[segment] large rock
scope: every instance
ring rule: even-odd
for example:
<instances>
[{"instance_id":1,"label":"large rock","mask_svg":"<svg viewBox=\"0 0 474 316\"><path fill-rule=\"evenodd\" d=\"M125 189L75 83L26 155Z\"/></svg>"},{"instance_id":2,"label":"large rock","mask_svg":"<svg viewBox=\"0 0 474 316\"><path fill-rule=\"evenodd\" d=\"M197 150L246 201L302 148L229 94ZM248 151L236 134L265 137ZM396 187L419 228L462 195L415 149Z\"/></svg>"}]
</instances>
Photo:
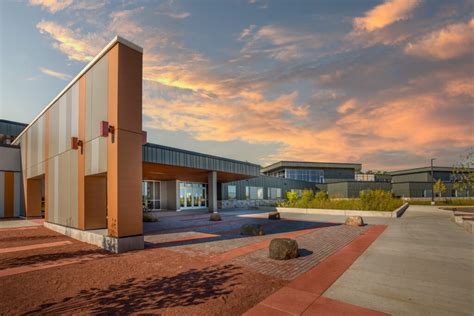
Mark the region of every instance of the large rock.
<instances>
[{"instance_id":1,"label":"large rock","mask_svg":"<svg viewBox=\"0 0 474 316\"><path fill-rule=\"evenodd\" d=\"M272 212L271 211L268 215L268 219L277 220L281 219L280 218L280 213L276 211Z\"/></svg>"},{"instance_id":2,"label":"large rock","mask_svg":"<svg viewBox=\"0 0 474 316\"><path fill-rule=\"evenodd\" d=\"M212 221L220 221L222 220L220 214L216 213L212 213L209 220Z\"/></svg>"},{"instance_id":3,"label":"large rock","mask_svg":"<svg viewBox=\"0 0 474 316\"><path fill-rule=\"evenodd\" d=\"M364 225L363 218L360 216L348 216L345 222L346 225L355 226L362 226Z\"/></svg>"},{"instance_id":4,"label":"large rock","mask_svg":"<svg viewBox=\"0 0 474 316\"><path fill-rule=\"evenodd\" d=\"M254 236L260 236L265 235L263 228L258 224L245 224L241 226L241 235Z\"/></svg>"},{"instance_id":5,"label":"large rock","mask_svg":"<svg viewBox=\"0 0 474 316\"><path fill-rule=\"evenodd\" d=\"M286 238L276 238L271 241L269 248L269 258L277 260L286 260L296 258L299 256L298 249L298 245L296 241L292 239Z\"/></svg>"}]
</instances>

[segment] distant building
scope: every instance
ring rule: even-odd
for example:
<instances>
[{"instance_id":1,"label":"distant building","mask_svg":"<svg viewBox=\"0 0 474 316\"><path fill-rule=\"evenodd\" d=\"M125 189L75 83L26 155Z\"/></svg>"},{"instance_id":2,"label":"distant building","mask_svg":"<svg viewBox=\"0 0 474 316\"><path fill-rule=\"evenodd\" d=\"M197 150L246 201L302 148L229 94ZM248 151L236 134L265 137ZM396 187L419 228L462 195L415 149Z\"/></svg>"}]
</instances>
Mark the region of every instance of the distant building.
<instances>
[{"instance_id":1,"label":"distant building","mask_svg":"<svg viewBox=\"0 0 474 316\"><path fill-rule=\"evenodd\" d=\"M326 183L344 180L354 180L355 176L355 173L360 171L362 166L361 164L353 163L342 163L320 162L285 161L280 161L261 169L262 174L269 176L319 183Z\"/></svg>"},{"instance_id":2,"label":"distant building","mask_svg":"<svg viewBox=\"0 0 474 316\"><path fill-rule=\"evenodd\" d=\"M23 215L22 211L23 209L22 188L21 174L20 151L20 147L11 145L12 140L16 137L26 128L27 124L26 124L0 119L0 218L17 217Z\"/></svg>"},{"instance_id":3,"label":"distant building","mask_svg":"<svg viewBox=\"0 0 474 316\"><path fill-rule=\"evenodd\" d=\"M472 192L460 192L455 189L453 184L455 180L452 167L433 167L433 178L431 175L431 167L421 167L419 168L408 169L389 172L392 177L392 191L395 195L400 197L419 198L423 197L427 198L431 197L432 187L433 183L439 180L443 181L446 187L446 192L442 194L445 197L461 197L472 196Z\"/></svg>"}]
</instances>

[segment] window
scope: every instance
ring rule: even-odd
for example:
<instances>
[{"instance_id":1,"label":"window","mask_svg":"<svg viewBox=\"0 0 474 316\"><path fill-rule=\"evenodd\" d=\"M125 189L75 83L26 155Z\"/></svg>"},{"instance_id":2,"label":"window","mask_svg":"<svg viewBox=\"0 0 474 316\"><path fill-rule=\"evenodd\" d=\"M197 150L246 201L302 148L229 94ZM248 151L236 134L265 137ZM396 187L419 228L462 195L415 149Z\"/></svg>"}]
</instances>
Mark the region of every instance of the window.
<instances>
[{"instance_id":1,"label":"window","mask_svg":"<svg viewBox=\"0 0 474 316\"><path fill-rule=\"evenodd\" d=\"M306 181L323 183L324 181L324 172L323 170L315 169L285 169L286 174L286 178L298 180L302 180Z\"/></svg>"},{"instance_id":2,"label":"window","mask_svg":"<svg viewBox=\"0 0 474 316\"><path fill-rule=\"evenodd\" d=\"M267 192L268 194L268 199L272 200L281 199L281 188L268 188Z\"/></svg>"},{"instance_id":3,"label":"window","mask_svg":"<svg viewBox=\"0 0 474 316\"><path fill-rule=\"evenodd\" d=\"M263 188L261 187L246 186L246 199L255 200L262 200L263 198Z\"/></svg>"},{"instance_id":4,"label":"window","mask_svg":"<svg viewBox=\"0 0 474 316\"><path fill-rule=\"evenodd\" d=\"M227 199L230 200L235 200L236 198L236 186L234 185L228 185L227 188Z\"/></svg>"}]
</instances>

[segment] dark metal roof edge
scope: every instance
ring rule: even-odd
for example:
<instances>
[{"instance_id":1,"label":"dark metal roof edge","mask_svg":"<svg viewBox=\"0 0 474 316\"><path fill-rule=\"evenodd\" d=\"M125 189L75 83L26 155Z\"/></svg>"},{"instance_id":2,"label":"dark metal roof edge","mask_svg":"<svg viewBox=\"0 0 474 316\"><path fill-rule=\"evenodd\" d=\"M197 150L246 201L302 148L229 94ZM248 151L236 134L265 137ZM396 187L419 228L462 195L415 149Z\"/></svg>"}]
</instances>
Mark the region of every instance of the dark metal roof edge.
<instances>
[{"instance_id":1,"label":"dark metal roof edge","mask_svg":"<svg viewBox=\"0 0 474 316\"><path fill-rule=\"evenodd\" d=\"M429 172L431 171L431 167L420 167L416 168L407 169L392 171L388 172L389 175L400 175L417 173L422 172ZM434 166L432 171L447 171L452 172L454 167ZM470 170L474 171L474 168L470 168Z\"/></svg>"},{"instance_id":2,"label":"dark metal roof edge","mask_svg":"<svg viewBox=\"0 0 474 316\"><path fill-rule=\"evenodd\" d=\"M227 161L235 163L244 164L251 166L257 167L260 171L261 166L260 165L248 162L241 161L233 159L222 157L206 154L192 151L178 148L161 145L152 143L147 143L142 146L147 147L152 147L167 150L184 153L187 154L195 155L204 157L209 158Z\"/></svg>"},{"instance_id":3,"label":"dark metal roof edge","mask_svg":"<svg viewBox=\"0 0 474 316\"><path fill-rule=\"evenodd\" d=\"M28 125L27 123L23 123L9 120L4 119L0 119L0 123L5 123L9 124L18 125L25 127L29 126Z\"/></svg>"},{"instance_id":4,"label":"dark metal roof edge","mask_svg":"<svg viewBox=\"0 0 474 316\"><path fill-rule=\"evenodd\" d=\"M264 167L262 167L262 171L270 170L278 168L284 167L285 164L290 164L294 163L303 164L309 164L307 165L314 164L322 164L338 166L347 166L345 167L350 168L354 167L355 170L357 167L361 169L362 168L362 164L358 163L351 163L331 162L320 162L300 161L279 161Z\"/></svg>"}]
</instances>

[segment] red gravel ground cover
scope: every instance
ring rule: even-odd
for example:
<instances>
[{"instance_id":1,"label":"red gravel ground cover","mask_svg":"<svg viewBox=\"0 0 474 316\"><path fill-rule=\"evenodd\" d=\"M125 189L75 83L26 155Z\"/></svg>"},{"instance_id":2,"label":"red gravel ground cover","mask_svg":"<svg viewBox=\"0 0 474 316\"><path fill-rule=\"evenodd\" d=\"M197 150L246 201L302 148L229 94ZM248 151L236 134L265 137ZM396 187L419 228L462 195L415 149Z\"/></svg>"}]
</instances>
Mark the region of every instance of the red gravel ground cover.
<instances>
[{"instance_id":1,"label":"red gravel ground cover","mask_svg":"<svg viewBox=\"0 0 474 316\"><path fill-rule=\"evenodd\" d=\"M112 254L94 246L80 242L42 227L32 228L0 229L0 315L27 314L112 314L144 313L171 315L241 315L306 271L363 234L367 229L334 224L283 220L275 222L264 219L232 218L232 213L227 213L229 220L209 225L208 216L203 214L174 216L147 226L146 250L117 254ZM299 259L285 263L272 261L266 257L267 244L275 237L295 238L302 247L302 255ZM243 221L259 222L264 226L269 235L243 238L237 231Z\"/></svg>"},{"instance_id":2,"label":"red gravel ground cover","mask_svg":"<svg viewBox=\"0 0 474 316\"><path fill-rule=\"evenodd\" d=\"M7 247L31 244L31 240L41 236L41 243L57 242L59 239L72 241L71 245L0 254L0 271L21 266L38 266L56 260L80 258L91 254L102 254L99 258L52 268L0 277L0 314L9 315L13 314L104 313L123 313L138 312L177 315L240 315L286 283L232 264L214 264L205 257L191 256L160 248L149 249L117 255L109 254L95 247L76 241L42 228L32 230L9 230L0 232L0 238L4 249L7 241L12 241Z\"/></svg>"}]
</instances>

